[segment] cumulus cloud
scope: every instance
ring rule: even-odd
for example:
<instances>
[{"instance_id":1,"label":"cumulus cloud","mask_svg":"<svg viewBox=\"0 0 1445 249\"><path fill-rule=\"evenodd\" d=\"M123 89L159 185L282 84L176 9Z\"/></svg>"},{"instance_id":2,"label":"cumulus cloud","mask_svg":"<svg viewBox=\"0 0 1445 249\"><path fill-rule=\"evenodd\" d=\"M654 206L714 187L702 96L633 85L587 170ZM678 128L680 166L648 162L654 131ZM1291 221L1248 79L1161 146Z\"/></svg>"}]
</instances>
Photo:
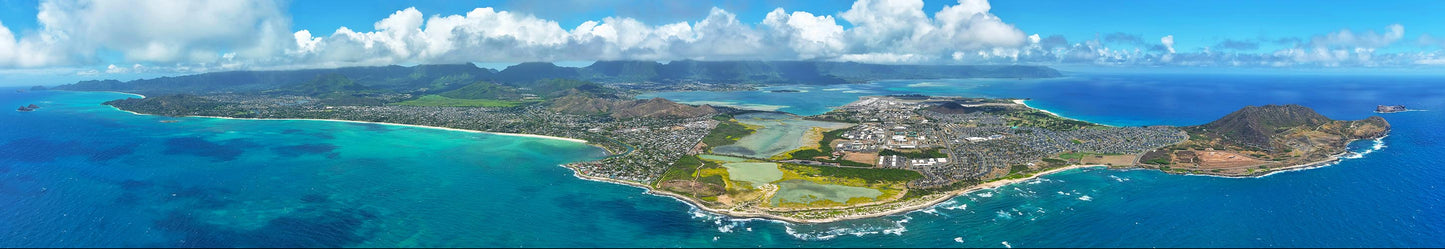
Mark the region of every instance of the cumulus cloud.
<instances>
[{"instance_id":1,"label":"cumulus cloud","mask_svg":"<svg viewBox=\"0 0 1445 249\"><path fill-rule=\"evenodd\" d=\"M989 13L990 5L983 0L963 0L954 5L946 6L931 18L923 12L922 2L917 0L891 1L860 0L839 16L855 26L846 30L835 17L779 8L769 12L762 22L755 25L741 23L735 14L715 7L700 21L651 25L627 17L611 17L598 21L589 21L569 30L552 21L524 14L481 7L465 14L423 18L423 14L412 8L399 11L377 22L372 32L359 32L343 27L325 37L317 37L310 29L293 32L295 48L289 52L305 63L339 65L403 63L435 63L481 61L519 62L526 61L639 59L644 60L708 59L808 59L901 63L937 62L961 54L1007 54L1025 43L1024 33Z\"/></svg>"},{"instance_id":2,"label":"cumulus cloud","mask_svg":"<svg viewBox=\"0 0 1445 249\"><path fill-rule=\"evenodd\" d=\"M114 50L123 54L128 60L145 62L214 61L224 54L233 52L244 58L259 59L272 55L283 47L290 23L276 2L265 0L205 0L183 1L149 0L58 0L41 3L37 20L43 28L41 32L58 37L56 45L84 56L98 49Z\"/></svg>"},{"instance_id":3,"label":"cumulus cloud","mask_svg":"<svg viewBox=\"0 0 1445 249\"><path fill-rule=\"evenodd\" d=\"M1169 35L1162 37L1160 40L1162 45L1167 49L1169 53L1174 53L1176 52L1174 48L1174 39L1173 35Z\"/></svg>"},{"instance_id":4,"label":"cumulus cloud","mask_svg":"<svg viewBox=\"0 0 1445 249\"><path fill-rule=\"evenodd\" d=\"M844 51L846 44L844 40L844 28L836 22L832 16L815 16L811 13L798 11L787 13L783 8L778 8L767 14L762 24L770 29L771 34L796 52L798 59L811 59L836 55Z\"/></svg>"},{"instance_id":5,"label":"cumulus cloud","mask_svg":"<svg viewBox=\"0 0 1445 249\"><path fill-rule=\"evenodd\" d=\"M985 0L959 0L956 5L945 6L930 19L922 9L924 3L920 0L897 0L893 1L859 0L852 5L850 9L839 15L855 26L846 33L850 44L849 54L839 57L848 60L858 60L874 62L897 62L901 58L908 58L912 61L926 61L941 55L949 55L955 59L964 59L959 54L980 54L987 55L999 53L1010 54L1012 52L995 50L997 48L1015 49L1027 42L1023 32L990 13L991 6ZM877 57L879 61L869 61Z\"/></svg>"},{"instance_id":6,"label":"cumulus cloud","mask_svg":"<svg viewBox=\"0 0 1445 249\"><path fill-rule=\"evenodd\" d=\"M1364 33L1357 34L1347 29L1323 35L1314 36L1310 41L1309 46L1317 48L1378 48L1390 45L1400 40L1404 37L1404 27L1399 24L1393 24L1386 27L1386 32L1382 34L1371 31Z\"/></svg>"},{"instance_id":7,"label":"cumulus cloud","mask_svg":"<svg viewBox=\"0 0 1445 249\"><path fill-rule=\"evenodd\" d=\"M1196 48L1176 48L1174 35L1163 36L1156 42L1135 34L1116 32L1072 42L1060 35L1028 34L991 13L991 5L986 0L958 0L933 13L925 12L922 0L856 0L849 9L833 16L775 8L758 23L742 23L735 13L714 6L696 20L651 24L631 17L607 17L570 27L527 13L483 7L460 14L440 15L406 7L366 27L339 27L333 30L290 30L289 16L276 0L199 0L178 2L161 0L43 0L37 18L39 29L21 34L0 23L0 68L90 66L86 73L187 72L252 69L337 67L342 66L438 63L592 60L821 60L890 63L964 64L968 63L1229 66L1360 65L1439 64L1440 52L1376 54L1384 48L1401 43L1405 36L1403 25L1390 25L1380 32L1341 30L1308 37L1229 40ZM1423 35L1415 45L1443 47L1445 42ZM1270 51L1258 52L1261 44L1272 44ZM123 58L101 58L100 54L118 54Z\"/></svg>"},{"instance_id":8,"label":"cumulus cloud","mask_svg":"<svg viewBox=\"0 0 1445 249\"><path fill-rule=\"evenodd\" d=\"M1030 36L1029 43L1020 49L1019 56L1014 58L1000 57L991 58L986 62L995 63L1077 64L1116 65L1268 67L1334 67L1357 66L1366 67L1393 66L1440 65L1445 52L1438 49L1445 44L1427 35L1422 35L1414 44L1402 43L1405 36L1403 25L1388 25L1380 32L1374 31L1356 32L1349 30L1340 30L1302 38L1298 37L1243 39L1228 39L1211 46L1203 46L1193 50L1180 49L1175 42L1174 35L1168 35L1160 38L1158 43L1134 44L1133 34L1113 33L1071 44L1062 37L1050 37ZM1402 45L1418 48L1417 52L1403 52L1381 53L1383 48ZM1259 51L1262 44L1273 44L1273 49L1266 51Z\"/></svg>"},{"instance_id":9,"label":"cumulus cloud","mask_svg":"<svg viewBox=\"0 0 1445 249\"><path fill-rule=\"evenodd\" d=\"M1429 34L1422 34L1417 40L1418 45L1428 47L1445 48L1445 39L1437 38Z\"/></svg>"},{"instance_id":10,"label":"cumulus cloud","mask_svg":"<svg viewBox=\"0 0 1445 249\"><path fill-rule=\"evenodd\" d=\"M54 45L58 39L54 34L37 34L26 36L18 36L10 29L0 22L0 67L37 67L55 64L67 60L60 55L63 50Z\"/></svg>"},{"instance_id":11,"label":"cumulus cloud","mask_svg":"<svg viewBox=\"0 0 1445 249\"><path fill-rule=\"evenodd\" d=\"M233 53L245 60L266 60L285 48L290 21L276 2L268 0L205 0L183 1L148 0L50 0L40 3L36 18L39 29L20 38L0 23L0 66L17 67L34 67L93 63L99 51L116 51L128 61L155 63L189 63L218 61L224 54Z\"/></svg>"}]
</instances>

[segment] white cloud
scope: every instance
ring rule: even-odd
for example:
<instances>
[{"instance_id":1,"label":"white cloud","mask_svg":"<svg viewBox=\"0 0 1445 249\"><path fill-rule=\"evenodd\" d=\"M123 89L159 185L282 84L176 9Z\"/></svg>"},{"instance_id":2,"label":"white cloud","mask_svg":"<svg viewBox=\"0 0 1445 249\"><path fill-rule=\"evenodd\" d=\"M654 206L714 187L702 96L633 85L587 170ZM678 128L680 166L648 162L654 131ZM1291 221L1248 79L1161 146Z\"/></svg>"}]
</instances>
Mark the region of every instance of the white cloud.
<instances>
[{"instance_id":1,"label":"white cloud","mask_svg":"<svg viewBox=\"0 0 1445 249\"><path fill-rule=\"evenodd\" d=\"M361 30L341 26L329 33L290 29L290 18L277 0L199 0L178 2L163 0L43 0L37 16L38 29L19 34L0 23L0 68L24 68L78 65L99 69L92 73L189 72L267 68L304 68L398 64L596 60L789 60L794 59L897 63L1095 64L1113 65L1264 66L1318 65L1327 66L1421 64L1437 64L1440 53L1381 53L1405 38L1403 25L1389 25L1381 32L1340 30L1307 38L1283 38L1294 41L1292 47L1261 53L1239 50L1217 51L1176 48L1173 34L1161 37L1158 44L1146 44L1134 34L1133 43L1123 44L1098 39L1071 43L1060 36L1029 35L991 13L991 5L986 0L960 0L929 15L921 0L859 0L835 16L775 8L759 23L742 23L735 14L716 7L708 11L706 16L691 22L649 24L630 17L609 17L566 28L553 21L522 13L483 7L462 14L429 16L414 8L401 9ZM1445 47L1440 40L1423 35L1416 46ZM122 58L103 57L99 54L120 54ZM1251 44L1279 42L1259 40ZM839 19L852 25L846 29ZM97 66L132 64L136 66Z\"/></svg>"},{"instance_id":2,"label":"white cloud","mask_svg":"<svg viewBox=\"0 0 1445 249\"><path fill-rule=\"evenodd\" d=\"M107 73L115 74L116 73L124 73L127 71L126 68L115 66L117 65L112 64L110 65L109 65L105 71Z\"/></svg>"},{"instance_id":3,"label":"white cloud","mask_svg":"<svg viewBox=\"0 0 1445 249\"><path fill-rule=\"evenodd\" d=\"M269 0L204 0L182 1L148 0L48 0L40 3L36 17L39 28L21 38L0 24L0 67L37 67L94 63L100 51L115 51L122 55L125 61L163 63L182 62L191 63L215 61L225 53L236 53L239 57L250 60L268 60L284 48L290 22L276 2Z\"/></svg>"},{"instance_id":4,"label":"white cloud","mask_svg":"<svg viewBox=\"0 0 1445 249\"><path fill-rule=\"evenodd\" d=\"M1165 46L1169 53L1174 53L1176 52L1174 48L1174 39L1173 35L1168 35L1161 38L1161 44Z\"/></svg>"},{"instance_id":5,"label":"white cloud","mask_svg":"<svg viewBox=\"0 0 1445 249\"><path fill-rule=\"evenodd\" d=\"M1395 43L1404 37L1404 27L1399 24L1393 24L1387 26L1384 34L1380 34L1373 31L1357 34L1347 29L1334 32L1324 35L1316 36L1311 39L1309 46L1320 48L1329 48L1346 47L1353 48L1357 47L1368 48L1376 48L1385 47Z\"/></svg>"},{"instance_id":6,"label":"white cloud","mask_svg":"<svg viewBox=\"0 0 1445 249\"><path fill-rule=\"evenodd\" d=\"M835 19L831 16L815 16L809 12L795 11L788 15L783 8L777 8L768 14L762 23L772 31L771 35L782 41L796 53L798 59L806 59L823 58L836 55L844 51L846 44L844 40L844 28L836 23Z\"/></svg>"},{"instance_id":7,"label":"white cloud","mask_svg":"<svg viewBox=\"0 0 1445 249\"><path fill-rule=\"evenodd\" d=\"M1023 32L990 13L991 6L985 0L959 0L957 5L946 6L930 19L922 10L923 4L921 0L896 0L892 1L860 0L853 4L851 8L839 15L856 27L847 31L851 46L848 50L868 54L910 54L914 57L942 57L960 52L986 52L998 48L1017 48L1026 44L1026 37Z\"/></svg>"},{"instance_id":8,"label":"white cloud","mask_svg":"<svg viewBox=\"0 0 1445 249\"><path fill-rule=\"evenodd\" d=\"M117 50L131 61L154 62L186 62L213 61L224 53L235 52L244 58L259 59L268 57L281 50L290 26L289 17L284 15L278 3L268 0L204 0L182 1L148 0L55 0L42 3L37 16L43 32L57 37L57 45L86 57L98 49Z\"/></svg>"},{"instance_id":9,"label":"white cloud","mask_svg":"<svg viewBox=\"0 0 1445 249\"><path fill-rule=\"evenodd\" d=\"M56 36L48 34L38 34L20 37L2 23L0 23L0 68L11 67L37 67L55 64L66 59L61 53L62 51L52 44L56 43Z\"/></svg>"}]
</instances>

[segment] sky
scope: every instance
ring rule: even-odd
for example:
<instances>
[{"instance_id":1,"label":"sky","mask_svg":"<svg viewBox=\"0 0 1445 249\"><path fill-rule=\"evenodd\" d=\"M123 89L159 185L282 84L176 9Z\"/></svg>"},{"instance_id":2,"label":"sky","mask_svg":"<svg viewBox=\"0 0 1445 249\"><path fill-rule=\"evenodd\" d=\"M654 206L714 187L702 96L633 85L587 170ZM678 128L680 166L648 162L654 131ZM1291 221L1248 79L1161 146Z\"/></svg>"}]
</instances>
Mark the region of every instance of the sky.
<instances>
[{"instance_id":1,"label":"sky","mask_svg":"<svg viewBox=\"0 0 1445 249\"><path fill-rule=\"evenodd\" d=\"M519 62L550 61L576 66L599 60L813 60L897 64L969 64L1042 65L1081 70L1143 70L1354 71L1445 72L1445 3L1434 1L1261 1L1005 0L823 0L801 1L759 0L620 1L588 0L517 1L247 0L0 0L0 85L57 84L86 79L127 79L221 71L320 68L400 64L468 63L499 68Z\"/></svg>"}]
</instances>

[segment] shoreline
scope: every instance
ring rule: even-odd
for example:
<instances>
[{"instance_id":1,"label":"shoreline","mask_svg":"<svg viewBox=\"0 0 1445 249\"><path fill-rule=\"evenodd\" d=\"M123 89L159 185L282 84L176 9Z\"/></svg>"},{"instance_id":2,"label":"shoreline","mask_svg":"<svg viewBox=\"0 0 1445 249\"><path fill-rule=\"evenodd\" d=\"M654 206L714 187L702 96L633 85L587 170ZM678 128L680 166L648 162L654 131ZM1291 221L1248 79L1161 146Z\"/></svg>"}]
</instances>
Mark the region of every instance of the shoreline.
<instances>
[{"instance_id":1,"label":"shoreline","mask_svg":"<svg viewBox=\"0 0 1445 249\"><path fill-rule=\"evenodd\" d=\"M888 202L845 208L843 210L859 208L880 208L884 211L862 214L855 214L824 218L805 218L791 217L759 210L721 209L710 207L697 198L654 188L649 184L583 174L580 168L574 167L570 163L559 165L572 171L574 177L585 180L630 186L643 189L645 194L671 198L700 210L737 219L759 219L782 222L808 224L826 223L850 220L881 217L922 211L964 195L978 191L993 189L1034 180L1041 177L1077 169L1102 167L1112 169L1117 169L1111 166L1094 164L1065 166L1036 173L1021 178L990 181L940 193L933 194L899 202ZM278 120L323 121L386 125L509 136L549 139L580 143L601 148L608 149L580 139L531 134L493 132L420 125L332 119L280 118L241 118L210 116L180 116L191 117L238 120ZM1324 160L1278 168L1255 175L1231 176L1208 174L1179 174L1229 178L1260 178L1278 173L1319 168L1336 164L1353 153L1347 149ZM1013 103L1066 119L1087 122L1082 120L1061 116L1050 111L1029 106L1024 99L1012 99ZM112 106L109 107L136 115L165 116L139 113ZM1149 169L1134 165L1116 168L1119 169ZM1388 134L1371 139L1381 143ZM116 93L145 97L144 95L119 92L111 92ZM798 210L784 213L817 211L815 210ZM1347 144L1360 140L1350 140ZM897 207L887 207L895 203Z\"/></svg>"},{"instance_id":2,"label":"shoreline","mask_svg":"<svg viewBox=\"0 0 1445 249\"><path fill-rule=\"evenodd\" d=\"M294 118L240 118L213 116L180 116L184 117L211 118L219 119L242 120L281 120L304 121L322 121L337 122L358 123L399 126L417 128L434 129L473 133L479 133L497 135L536 138L558 140L581 143L598 147L602 146L591 145L588 141L580 139L551 136L533 134L513 133L495 132L472 130L454 128L420 125L392 123L363 121L332 119L316 119ZM130 113L135 115L156 116L166 116L162 115L145 114L127 110L121 109L117 107L106 105L114 109ZM111 91L98 91L105 92L122 94L138 96L142 98L146 98L146 96L140 94ZM88 91L92 93L97 91Z\"/></svg>"},{"instance_id":3,"label":"shoreline","mask_svg":"<svg viewBox=\"0 0 1445 249\"><path fill-rule=\"evenodd\" d=\"M1335 165L1348 159L1354 159L1345 157L1355 152L1348 151L1348 147L1346 151L1334 154L1323 160L1277 168L1254 175L1233 176L1206 174L1180 174L1178 175L1201 176L1240 179L1252 179L1261 178L1280 173L1300 171L1321 168ZM1366 140L1372 140L1383 147L1384 139L1390 135L1387 133L1379 137ZM1362 156L1365 154L1373 153L1376 149L1372 149L1364 153L1358 153ZM1355 142L1363 139L1353 139L1345 143L1348 144Z\"/></svg>"},{"instance_id":4,"label":"shoreline","mask_svg":"<svg viewBox=\"0 0 1445 249\"><path fill-rule=\"evenodd\" d=\"M1012 102L1016 104L1021 105L1027 108L1037 110L1058 117L1070 120L1078 121L1083 122L1087 122L1091 124L1099 125L1109 127L1117 127L1112 125L1111 125L1092 122L1074 118L1063 116L1053 112L1043 109L1035 107L1028 105L1024 99L1013 99Z\"/></svg>"},{"instance_id":5,"label":"shoreline","mask_svg":"<svg viewBox=\"0 0 1445 249\"><path fill-rule=\"evenodd\" d=\"M280 118L239 118L212 116L178 116L180 117L203 118L238 120L251 120L300 121L317 121L334 122L357 123L411 127L412 128L434 129L451 131L508 136L536 138L574 142L600 147L589 143L585 140L570 138L531 134L494 132L471 130L454 128L406 124L349 120L329 119ZM135 115L154 116L166 116L160 115L145 114L122 109L112 106L109 107Z\"/></svg>"},{"instance_id":6,"label":"shoreline","mask_svg":"<svg viewBox=\"0 0 1445 249\"><path fill-rule=\"evenodd\" d=\"M709 207L691 197L655 189L650 186L644 184L582 174L577 168L561 165L573 172L573 176L585 180L624 185L644 189L646 194L671 198L703 211L741 219L761 219L793 223L810 224L828 223L840 221L880 217L914 212L933 207L939 204L960 196L977 191L997 188L1036 179L1041 177L1075 169L1102 167L1109 167L1105 165L1078 165L1066 166L1037 173L1028 177L988 182L957 190L950 191L917 204L908 205L882 212L820 219L809 219L790 217L767 213L726 210Z\"/></svg>"}]
</instances>

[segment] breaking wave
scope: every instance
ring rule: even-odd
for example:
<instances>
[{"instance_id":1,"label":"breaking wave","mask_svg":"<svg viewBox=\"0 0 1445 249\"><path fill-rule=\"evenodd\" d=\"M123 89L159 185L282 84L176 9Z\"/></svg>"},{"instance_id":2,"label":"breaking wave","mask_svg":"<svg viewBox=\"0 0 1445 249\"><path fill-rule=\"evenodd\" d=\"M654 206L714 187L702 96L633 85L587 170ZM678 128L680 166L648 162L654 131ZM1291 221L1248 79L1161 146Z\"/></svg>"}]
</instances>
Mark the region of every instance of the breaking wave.
<instances>
[{"instance_id":1,"label":"breaking wave","mask_svg":"<svg viewBox=\"0 0 1445 249\"><path fill-rule=\"evenodd\" d=\"M889 224L872 224L862 223L831 225L833 224L805 225L787 225L784 230L789 235L801 240L816 241L829 240L839 236L848 235L860 237L868 235L882 234L889 235L901 235L908 230L905 225L913 218L904 215L900 220L886 222Z\"/></svg>"}]
</instances>

